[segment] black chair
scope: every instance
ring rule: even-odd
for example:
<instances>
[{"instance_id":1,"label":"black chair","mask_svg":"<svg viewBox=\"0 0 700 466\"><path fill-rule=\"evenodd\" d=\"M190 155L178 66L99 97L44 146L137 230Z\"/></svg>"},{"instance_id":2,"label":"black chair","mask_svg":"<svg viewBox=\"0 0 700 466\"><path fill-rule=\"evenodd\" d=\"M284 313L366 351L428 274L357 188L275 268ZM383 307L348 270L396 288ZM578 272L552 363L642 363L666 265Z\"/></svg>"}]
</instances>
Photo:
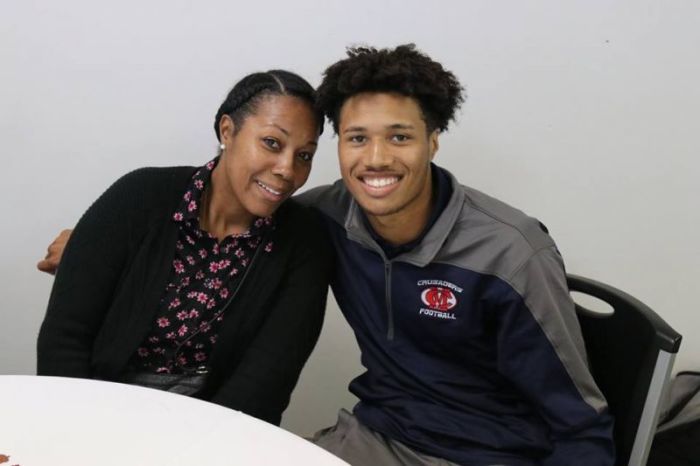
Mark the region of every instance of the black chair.
<instances>
[{"instance_id":1,"label":"black chair","mask_svg":"<svg viewBox=\"0 0 700 466\"><path fill-rule=\"evenodd\" d=\"M570 291L592 296L603 301L612 307L615 312L605 314L593 311L576 302L576 310L581 327L592 374L596 382L608 401L610 411L615 419L614 438L617 451L617 465L642 466L646 464L658 420L660 405L682 337L651 309L640 301L618 289L596 281L573 275L566 275Z\"/></svg>"}]
</instances>

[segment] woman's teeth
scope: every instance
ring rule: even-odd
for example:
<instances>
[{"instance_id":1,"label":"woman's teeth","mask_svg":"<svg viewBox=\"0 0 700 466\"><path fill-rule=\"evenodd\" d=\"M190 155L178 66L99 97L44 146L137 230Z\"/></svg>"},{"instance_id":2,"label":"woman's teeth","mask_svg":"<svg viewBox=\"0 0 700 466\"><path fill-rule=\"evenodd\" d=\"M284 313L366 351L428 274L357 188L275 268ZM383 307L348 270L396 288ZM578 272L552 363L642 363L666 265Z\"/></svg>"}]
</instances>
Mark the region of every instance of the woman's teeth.
<instances>
[{"instance_id":1,"label":"woman's teeth","mask_svg":"<svg viewBox=\"0 0 700 466\"><path fill-rule=\"evenodd\" d=\"M275 195L280 196L282 195L282 193L273 189L266 185L258 181L256 181L258 185L267 191Z\"/></svg>"}]
</instances>

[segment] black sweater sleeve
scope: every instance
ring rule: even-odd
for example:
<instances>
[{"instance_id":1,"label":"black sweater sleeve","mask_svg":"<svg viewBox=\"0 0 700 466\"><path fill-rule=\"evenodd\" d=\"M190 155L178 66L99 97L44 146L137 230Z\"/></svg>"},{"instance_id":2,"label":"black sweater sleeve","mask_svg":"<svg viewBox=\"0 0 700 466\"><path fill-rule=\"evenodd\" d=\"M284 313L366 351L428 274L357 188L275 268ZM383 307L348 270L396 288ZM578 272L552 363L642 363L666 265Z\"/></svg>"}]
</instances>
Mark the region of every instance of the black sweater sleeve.
<instances>
[{"instance_id":1,"label":"black sweater sleeve","mask_svg":"<svg viewBox=\"0 0 700 466\"><path fill-rule=\"evenodd\" d=\"M301 371L316 343L321 329L325 310L329 279L333 262L333 252L323 227L314 216L307 219L303 217L294 220L307 224L296 230L304 230L303 236L296 246L293 257L284 273L285 277L276 291L276 296L268 310L269 314L260 330L247 348L237 368L215 393L211 401L236 409L276 425L280 423L282 413L289 404L291 394L298 380Z\"/></svg>"},{"instance_id":2,"label":"black sweater sleeve","mask_svg":"<svg viewBox=\"0 0 700 466\"><path fill-rule=\"evenodd\" d=\"M121 177L96 200L84 214L76 226L64 251L52 290L45 317L40 329L37 346L37 374L42 375L55 375L87 378L91 376L90 363L93 343L108 309L125 264L128 250L131 220L142 202L142 180L145 169L140 169Z\"/></svg>"}]
</instances>

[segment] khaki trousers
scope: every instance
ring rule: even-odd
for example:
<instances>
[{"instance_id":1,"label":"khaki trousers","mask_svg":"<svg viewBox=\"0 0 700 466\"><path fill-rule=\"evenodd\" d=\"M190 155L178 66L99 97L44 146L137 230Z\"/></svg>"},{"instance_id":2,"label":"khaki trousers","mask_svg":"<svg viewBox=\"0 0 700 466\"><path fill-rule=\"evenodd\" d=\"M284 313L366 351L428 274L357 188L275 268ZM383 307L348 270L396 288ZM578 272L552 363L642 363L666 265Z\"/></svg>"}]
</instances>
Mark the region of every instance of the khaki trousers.
<instances>
[{"instance_id":1,"label":"khaki trousers","mask_svg":"<svg viewBox=\"0 0 700 466\"><path fill-rule=\"evenodd\" d=\"M315 444L347 462L353 466L459 466L455 463L424 454L416 451L401 443L390 439L382 434L372 430L363 425L350 413L343 408L339 413L337 425L318 431L311 440Z\"/></svg>"}]
</instances>

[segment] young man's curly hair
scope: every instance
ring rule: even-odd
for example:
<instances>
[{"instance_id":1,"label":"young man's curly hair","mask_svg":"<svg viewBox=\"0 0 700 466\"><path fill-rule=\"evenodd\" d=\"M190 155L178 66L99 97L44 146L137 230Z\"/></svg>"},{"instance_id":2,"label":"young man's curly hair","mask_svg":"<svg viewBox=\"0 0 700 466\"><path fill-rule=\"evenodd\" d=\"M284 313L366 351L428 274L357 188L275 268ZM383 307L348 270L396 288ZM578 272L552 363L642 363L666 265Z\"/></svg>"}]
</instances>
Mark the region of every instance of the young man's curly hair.
<instances>
[{"instance_id":1,"label":"young man's curly hair","mask_svg":"<svg viewBox=\"0 0 700 466\"><path fill-rule=\"evenodd\" d=\"M378 49L371 47L352 47L347 50L348 57L335 63L325 70L323 80L317 91L317 104L328 118L337 134L340 109L347 99L362 92L384 92L395 93L414 98L419 104L429 133L436 129L442 132L447 130L449 122L455 118L455 113L464 101L463 88L453 73L444 69L442 65L416 49L414 44L405 44L392 49Z\"/></svg>"}]
</instances>

